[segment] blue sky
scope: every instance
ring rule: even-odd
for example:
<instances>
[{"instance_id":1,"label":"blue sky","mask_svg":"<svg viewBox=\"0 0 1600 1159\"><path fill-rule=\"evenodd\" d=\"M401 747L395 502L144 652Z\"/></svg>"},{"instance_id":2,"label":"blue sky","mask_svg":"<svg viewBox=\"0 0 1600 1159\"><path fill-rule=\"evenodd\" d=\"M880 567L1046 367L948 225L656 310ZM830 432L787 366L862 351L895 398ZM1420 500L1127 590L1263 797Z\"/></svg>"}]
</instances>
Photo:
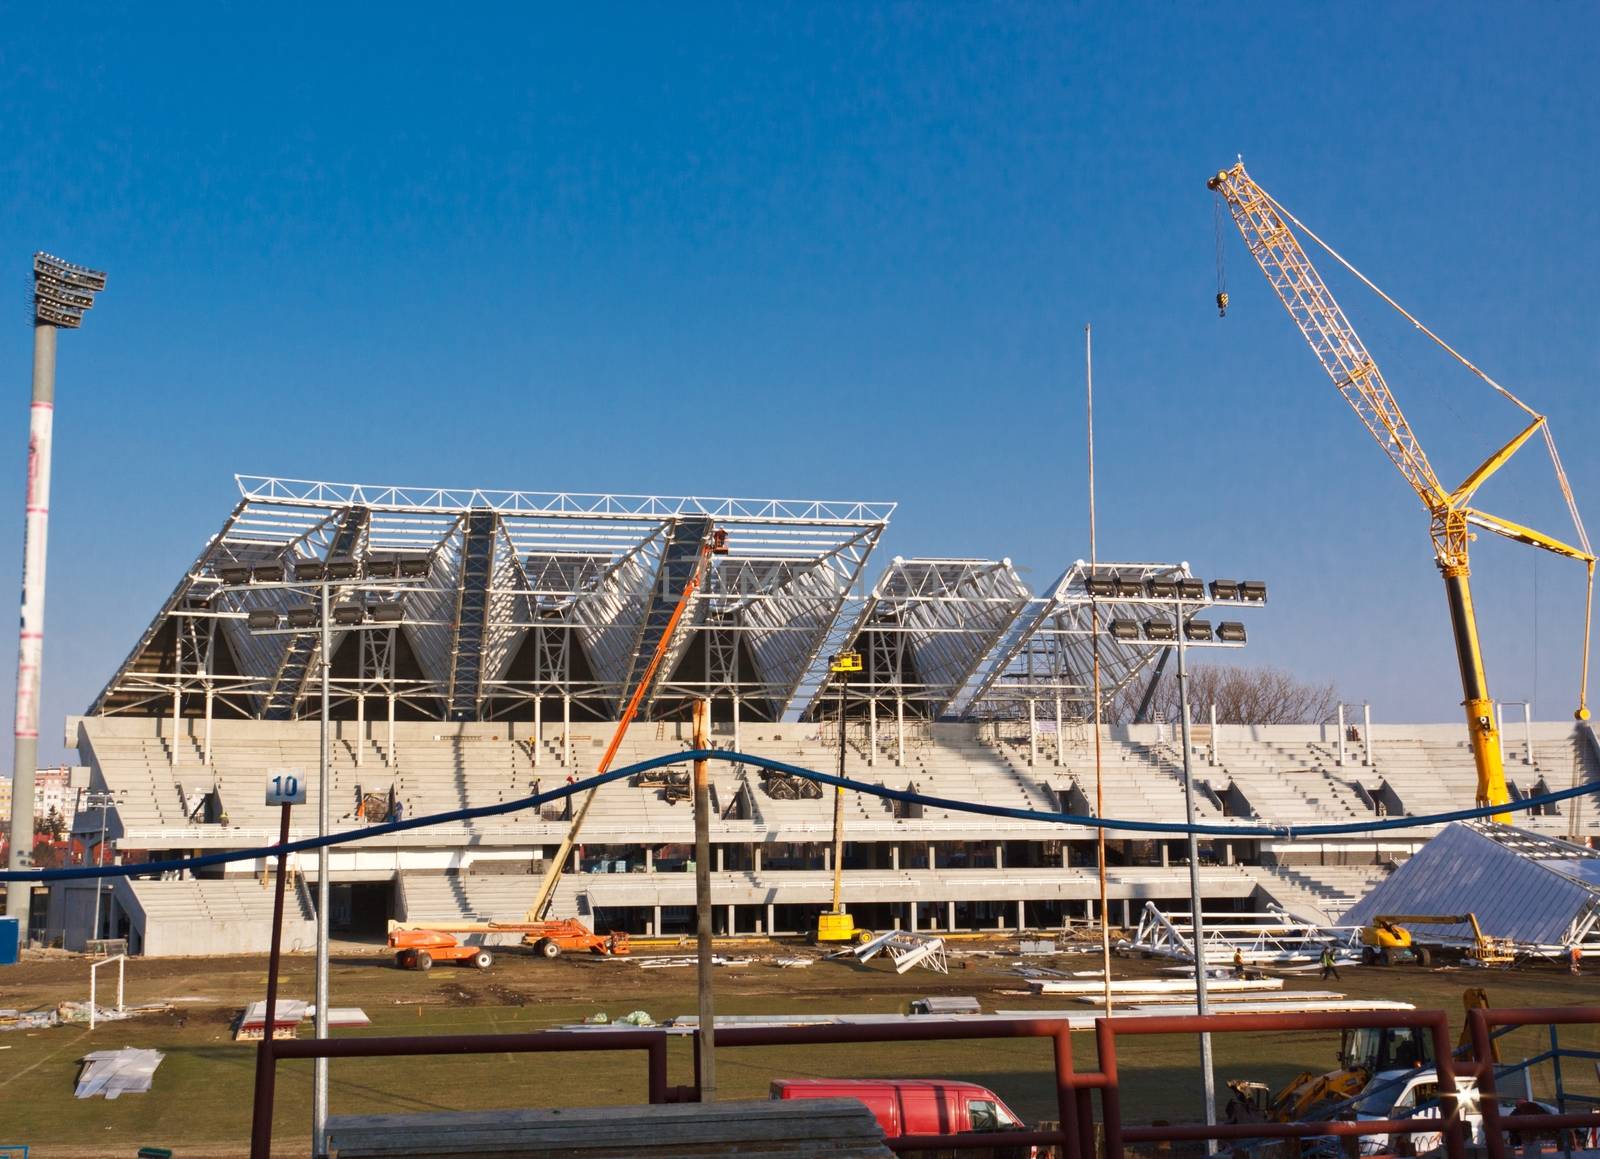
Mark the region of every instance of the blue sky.
<instances>
[{"instance_id":1,"label":"blue sky","mask_svg":"<svg viewBox=\"0 0 1600 1159\"><path fill-rule=\"evenodd\" d=\"M1231 232L1224 238L1231 314L1218 320L1211 173L1241 152L1256 177L1349 258L1553 420L1581 504L1600 512L1595 384L1597 275L1595 7L1583 5L887 6L608 7L579 17L512 6L466 10L404 5L299 13L240 6L7 9L0 44L0 246L17 307L0 337L11 450L0 461L0 574L17 575L30 337L24 312L29 254L42 248L110 270L110 286L83 332L62 339L44 699L47 755L64 714L85 707L234 500L234 471L369 482L900 500L883 555L1009 555L1037 589L1086 550L1081 328L1095 325L1102 556L1189 560L1202 575L1261 576L1273 586L1248 653L1373 702L1377 720L1454 719L1459 690L1421 509L1340 400ZM1573 708L1582 595L1578 566L1497 542L1475 556L1493 691L1560 719ZM1444 477L1459 477L1518 427L1516 416L1323 262ZM1532 458L1481 498L1495 508L1564 534L1557 492Z\"/></svg>"}]
</instances>

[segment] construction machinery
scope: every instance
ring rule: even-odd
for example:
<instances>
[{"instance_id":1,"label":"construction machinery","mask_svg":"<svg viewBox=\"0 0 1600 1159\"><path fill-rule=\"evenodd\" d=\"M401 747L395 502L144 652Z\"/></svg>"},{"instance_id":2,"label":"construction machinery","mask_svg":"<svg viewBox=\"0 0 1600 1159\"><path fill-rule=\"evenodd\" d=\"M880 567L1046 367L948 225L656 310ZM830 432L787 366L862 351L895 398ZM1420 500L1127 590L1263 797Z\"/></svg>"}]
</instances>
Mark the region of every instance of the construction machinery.
<instances>
[{"instance_id":1,"label":"construction machinery","mask_svg":"<svg viewBox=\"0 0 1600 1159\"><path fill-rule=\"evenodd\" d=\"M1409 960L1424 966L1431 964L1433 952L1444 947L1439 943L1429 943L1419 939L1407 927L1411 925L1469 925L1473 933L1470 955L1486 965L1510 965L1516 958L1513 943L1508 939L1494 937L1484 934L1474 912L1455 915L1377 915L1360 932L1363 962L1368 965L1392 965Z\"/></svg>"},{"instance_id":2,"label":"construction machinery","mask_svg":"<svg viewBox=\"0 0 1600 1159\"><path fill-rule=\"evenodd\" d=\"M1324 1073L1302 1072L1274 1094L1264 1083L1247 1080L1231 1080L1227 1084L1233 1094L1226 1105L1226 1120L1231 1123L1306 1121L1359 1093L1378 1071L1431 1065L1435 1057L1429 1032L1420 1028L1349 1028L1342 1032L1337 1068Z\"/></svg>"},{"instance_id":3,"label":"construction machinery","mask_svg":"<svg viewBox=\"0 0 1600 1159\"><path fill-rule=\"evenodd\" d=\"M597 934L578 919L552 919L534 923L462 923L449 925L448 930L407 928L397 924L389 931L388 946L396 951L395 962L400 968L427 970L437 961L451 961L485 970L493 963L493 955L488 949L462 941L457 935L470 933L493 934L520 933L538 956L551 960L566 952L586 952L603 956L623 956L630 953L629 935L623 930Z\"/></svg>"},{"instance_id":4,"label":"construction machinery","mask_svg":"<svg viewBox=\"0 0 1600 1159\"><path fill-rule=\"evenodd\" d=\"M1413 317L1288 212L1249 176L1242 162L1213 176L1207 185L1224 200L1253 257L1341 393L1422 502L1429 515L1434 557L1445 584L1477 777L1477 805L1487 807L1509 803L1494 702L1488 690L1469 582L1468 547L1476 527L1580 562L1587 568L1588 582L1577 720L1589 719L1586 701L1595 559L1545 416L1533 410ZM1528 424L1452 489L1442 485L1378 367L1302 248L1291 223L1448 353L1522 412ZM1536 434L1542 436L1575 529L1576 546L1473 506L1476 491ZM1218 309L1226 308L1226 294L1218 289ZM1509 812L1494 813L1495 821L1510 822Z\"/></svg>"},{"instance_id":5,"label":"construction machinery","mask_svg":"<svg viewBox=\"0 0 1600 1159\"><path fill-rule=\"evenodd\" d=\"M837 785L834 797L832 845L832 903L829 910L818 915L813 940L818 943L870 942L874 935L873 931L857 927L852 918L844 909L842 902L843 814L844 787ZM845 774L846 748L846 697L849 677L864 670L860 652L846 651L830 658L830 670L839 688L839 708L838 719L839 743L838 776L842 779Z\"/></svg>"},{"instance_id":6,"label":"construction machinery","mask_svg":"<svg viewBox=\"0 0 1600 1159\"><path fill-rule=\"evenodd\" d=\"M553 959L566 951L586 951L606 956L630 953L628 933L616 930L600 935L575 918L553 920L547 916L559 881L572 854L598 789L590 786L572 815L572 820L543 877L535 899L521 922L466 922L430 923L425 930L391 923L389 939L399 965L406 966L405 956L415 950L418 959L411 964L426 970L422 956L456 961L468 948L451 935L459 933L522 933L522 942L544 958ZM640 637L641 644L656 636L649 661L638 678L608 745L596 767L596 777L608 771L664 660L671 650L680 625L702 582L711 556L728 554L727 532L706 521L689 533L669 541L663 550L659 575L660 596L673 599L669 610L660 604L647 613ZM396 943L397 935L416 936L415 942Z\"/></svg>"}]
</instances>

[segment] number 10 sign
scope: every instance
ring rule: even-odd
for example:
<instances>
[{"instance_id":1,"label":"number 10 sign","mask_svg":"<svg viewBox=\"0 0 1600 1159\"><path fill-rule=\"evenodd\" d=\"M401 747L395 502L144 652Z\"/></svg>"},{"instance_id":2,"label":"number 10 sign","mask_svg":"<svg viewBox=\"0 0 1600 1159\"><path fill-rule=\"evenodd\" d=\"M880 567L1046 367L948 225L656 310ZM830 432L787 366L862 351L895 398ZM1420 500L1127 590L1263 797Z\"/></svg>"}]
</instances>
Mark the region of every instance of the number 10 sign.
<instances>
[{"instance_id":1,"label":"number 10 sign","mask_svg":"<svg viewBox=\"0 0 1600 1159\"><path fill-rule=\"evenodd\" d=\"M267 770L267 776L265 802L269 806L302 805L306 804L306 779L302 768L278 768Z\"/></svg>"}]
</instances>

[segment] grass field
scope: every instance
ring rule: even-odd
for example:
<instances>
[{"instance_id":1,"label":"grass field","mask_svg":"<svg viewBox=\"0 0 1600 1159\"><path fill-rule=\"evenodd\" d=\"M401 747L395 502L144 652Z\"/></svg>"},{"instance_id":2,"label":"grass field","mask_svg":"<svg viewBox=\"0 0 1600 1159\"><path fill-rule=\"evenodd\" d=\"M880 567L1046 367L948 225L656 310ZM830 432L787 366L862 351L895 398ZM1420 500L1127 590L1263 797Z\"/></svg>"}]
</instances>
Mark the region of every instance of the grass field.
<instances>
[{"instance_id":1,"label":"grass field","mask_svg":"<svg viewBox=\"0 0 1600 1159\"><path fill-rule=\"evenodd\" d=\"M225 1157L245 1154L255 1049L233 1041L230 1024L244 1005L264 994L265 957L134 961L127 968L129 1003L181 1000L170 1013L102 1025L92 1033L80 1025L0 1034L0 1143L30 1143L37 1158L134 1154L140 1145L172 1146L177 1156ZM551 1028L603 1011L613 1018L640 1008L659 1019L695 1011L693 969L644 970L629 962L572 957L548 963L507 951L487 973L440 966L427 974L397 971L381 953L336 953L330 979L335 1006L361 1006L373 1020L371 1028L340 1034L491 1033ZM333 1114L645 1102L643 1055L598 1053L560 1056L495 1055L442 1059L339 1060L333 1065L330 1096ZM1027 1118L1055 1117L1048 1043L1041 1041L725 1050L717 1058L722 1097L763 1097L773 1076L960 1077L990 1086ZM820 962L803 971L764 965L717 970L717 1009L729 1013L903 1012L911 999L931 994L974 994L986 1008L1069 1005L1001 992L1026 989L1005 958L974 957L945 977L919 970L897 977L887 965ZM1484 985L1495 1005L1591 1005L1600 995L1600 981L1545 968L1510 971L1346 967L1338 984L1291 978L1288 989L1339 989L1354 997L1395 998L1450 1011L1453 1031L1459 1028L1462 988ZM1121 1060L1125 1112L1130 1120L1200 1118L1198 1056L1194 1039L1125 1039ZM1250 1077L1277 1085L1302 1070L1332 1067L1336 1035L1217 1035L1217 1079ZM165 1051L151 1092L111 1101L73 1099L78 1060L88 1051L124 1046ZM32 960L0 972L0 1007L35 1008L87 996L88 963L81 959ZM279 1155L306 1155L312 1066L298 1062L280 1066L275 1132ZM312 961L288 958L282 996L310 999ZM683 1042L673 1044L670 1083L690 1082L690 1056ZM1149 976L1160 963L1118 960L1118 976ZM1092 1036L1073 1036L1080 1067L1094 1067ZM1508 1045L1507 1058L1540 1050L1531 1031ZM1088 969L1096 958L1063 955L1057 967ZM1596 1036L1573 1033L1562 1044L1594 1049ZM1576 1075L1580 1089L1595 1092L1594 1072Z\"/></svg>"}]
</instances>

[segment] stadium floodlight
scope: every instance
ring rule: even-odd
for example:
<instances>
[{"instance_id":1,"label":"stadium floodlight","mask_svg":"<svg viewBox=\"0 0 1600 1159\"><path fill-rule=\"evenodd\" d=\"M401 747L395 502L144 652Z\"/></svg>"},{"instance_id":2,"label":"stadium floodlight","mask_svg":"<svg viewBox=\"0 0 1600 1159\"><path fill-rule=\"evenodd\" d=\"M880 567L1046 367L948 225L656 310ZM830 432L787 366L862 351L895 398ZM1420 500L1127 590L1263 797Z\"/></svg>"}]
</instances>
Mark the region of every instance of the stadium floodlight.
<instances>
[{"instance_id":1,"label":"stadium floodlight","mask_svg":"<svg viewBox=\"0 0 1600 1159\"><path fill-rule=\"evenodd\" d=\"M257 583L279 583L284 580L286 572L283 564L271 563L270 564L256 565L252 570L252 580Z\"/></svg>"},{"instance_id":2,"label":"stadium floodlight","mask_svg":"<svg viewBox=\"0 0 1600 1159\"><path fill-rule=\"evenodd\" d=\"M1252 580L1241 583L1240 588L1240 597L1243 601L1265 603L1267 592L1265 582Z\"/></svg>"},{"instance_id":3,"label":"stadium floodlight","mask_svg":"<svg viewBox=\"0 0 1600 1159\"><path fill-rule=\"evenodd\" d=\"M1238 582L1230 579L1218 579L1210 582L1210 592L1213 600L1222 601L1234 601L1240 599L1240 586Z\"/></svg>"},{"instance_id":4,"label":"stadium floodlight","mask_svg":"<svg viewBox=\"0 0 1600 1159\"><path fill-rule=\"evenodd\" d=\"M1178 580L1167 578L1152 578L1146 583L1149 596L1156 599L1176 599L1178 595Z\"/></svg>"},{"instance_id":5,"label":"stadium floodlight","mask_svg":"<svg viewBox=\"0 0 1600 1159\"><path fill-rule=\"evenodd\" d=\"M310 607L299 607L288 610L287 617L289 627L296 629L306 629L316 626L318 622L317 610Z\"/></svg>"},{"instance_id":6,"label":"stadium floodlight","mask_svg":"<svg viewBox=\"0 0 1600 1159\"><path fill-rule=\"evenodd\" d=\"M46 561L51 472L57 338L59 329L76 329L106 283L106 275L42 252L34 254L33 355L22 551L23 569L19 625L12 791L9 824L8 870L26 870L32 867L35 774L38 767L39 679L43 664ZM17 930L24 945L28 934L32 889L19 881L7 891L5 914L19 919Z\"/></svg>"},{"instance_id":7,"label":"stadium floodlight","mask_svg":"<svg viewBox=\"0 0 1600 1159\"><path fill-rule=\"evenodd\" d=\"M381 623L395 623L404 619L404 605L399 602L382 602L373 605L371 609L371 615L374 622Z\"/></svg>"},{"instance_id":8,"label":"stadium floodlight","mask_svg":"<svg viewBox=\"0 0 1600 1159\"><path fill-rule=\"evenodd\" d=\"M1231 643L1245 643L1247 636L1244 623L1234 621L1224 621L1217 626L1217 636L1221 641Z\"/></svg>"},{"instance_id":9,"label":"stadium floodlight","mask_svg":"<svg viewBox=\"0 0 1600 1159\"><path fill-rule=\"evenodd\" d=\"M231 564L221 566L216 569L217 576L224 584L233 585L240 585L249 583L252 575L252 568L248 565Z\"/></svg>"},{"instance_id":10,"label":"stadium floodlight","mask_svg":"<svg viewBox=\"0 0 1600 1159\"><path fill-rule=\"evenodd\" d=\"M1144 622L1145 638L1152 641L1170 641L1176 639L1176 628L1172 622L1164 619L1151 619Z\"/></svg>"},{"instance_id":11,"label":"stadium floodlight","mask_svg":"<svg viewBox=\"0 0 1600 1159\"><path fill-rule=\"evenodd\" d=\"M1185 623L1184 632L1187 641L1210 642L1213 638L1213 630L1210 622L1202 620L1190 620Z\"/></svg>"},{"instance_id":12,"label":"stadium floodlight","mask_svg":"<svg viewBox=\"0 0 1600 1159\"><path fill-rule=\"evenodd\" d=\"M1114 619L1110 622L1109 629L1110 633L1115 639L1127 641L1137 640L1140 636L1140 628L1137 621L1130 619Z\"/></svg>"},{"instance_id":13,"label":"stadium floodlight","mask_svg":"<svg viewBox=\"0 0 1600 1159\"><path fill-rule=\"evenodd\" d=\"M348 626L359 625L365 619L366 609L362 604L340 604L333 609L333 621L337 624Z\"/></svg>"},{"instance_id":14,"label":"stadium floodlight","mask_svg":"<svg viewBox=\"0 0 1600 1159\"><path fill-rule=\"evenodd\" d=\"M1145 596L1145 587L1143 582L1135 577L1119 575L1115 579L1115 592L1118 597L1138 599Z\"/></svg>"},{"instance_id":15,"label":"stadium floodlight","mask_svg":"<svg viewBox=\"0 0 1600 1159\"><path fill-rule=\"evenodd\" d=\"M1113 576L1090 575L1085 581L1086 587L1090 595L1099 598L1112 598L1116 593L1116 582Z\"/></svg>"},{"instance_id":16,"label":"stadium floodlight","mask_svg":"<svg viewBox=\"0 0 1600 1159\"><path fill-rule=\"evenodd\" d=\"M294 577L296 582L320 582L325 578L326 566L322 561L314 560L298 562L294 565Z\"/></svg>"},{"instance_id":17,"label":"stadium floodlight","mask_svg":"<svg viewBox=\"0 0 1600 1159\"><path fill-rule=\"evenodd\" d=\"M331 560L326 564L325 575L329 580L342 580L354 578L358 574L359 566L354 559L340 559L338 560Z\"/></svg>"},{"instance_id":18,"label":"stadium floodlight","mask_svg":"<svg viewBox=\"0 0 1600 1159\"><path fill-rule=\"evenodd\" d=\"M275 610L251 610L247 617L247 626L251 632L269 631L276 629L279 624L279 615Z\"/></svg>"},{"instance_id":19,"label":"stadium floodlight","mask_svg":"<svg viewBox=\"0 0 1600 1159\"><path fill-rule=\"evenodd\" d=\"M1180 599L1187 601L1203 601L1205 597L1205 585L1202 580L1195 578L1180 578L1178 582L1178 595Z\"/></svg>"},{"instance_id":20,"label":"stadium floodlight","mask_svg":"<svg viewBox=\"0 0 1600 1159\"><path fill-rule=\"evenodd\" d=\"M398 564L400 578L410 579L427 577L431 570L431 559L423 555L423 557L403 557L399 559Z\"/></svg>"},{"instance_id":21,"label":"stadium floodlight","mask_svg":"<svg viewBox=\"0 0 1600 1159\"><path fill-rule=\"evenodd\" d=\"M47 253L40 252L34 255L34 312L36 325L60 328L75 329L81 326L84 314L94 305L94 295L106 287L105 273L71 263Z\"/></svg>"},{"instance_id":22,"label":"stadium floodlight","mask_svg":"<svg viewBox=\"0 0 1600 1159\"><path fill-rule=\"evenodd\" d=\"M369 557L365 563L365 573L368 578L377 579L394 579L398 573L398 561L394 558Z\"/></svg>"}]
</instances>

